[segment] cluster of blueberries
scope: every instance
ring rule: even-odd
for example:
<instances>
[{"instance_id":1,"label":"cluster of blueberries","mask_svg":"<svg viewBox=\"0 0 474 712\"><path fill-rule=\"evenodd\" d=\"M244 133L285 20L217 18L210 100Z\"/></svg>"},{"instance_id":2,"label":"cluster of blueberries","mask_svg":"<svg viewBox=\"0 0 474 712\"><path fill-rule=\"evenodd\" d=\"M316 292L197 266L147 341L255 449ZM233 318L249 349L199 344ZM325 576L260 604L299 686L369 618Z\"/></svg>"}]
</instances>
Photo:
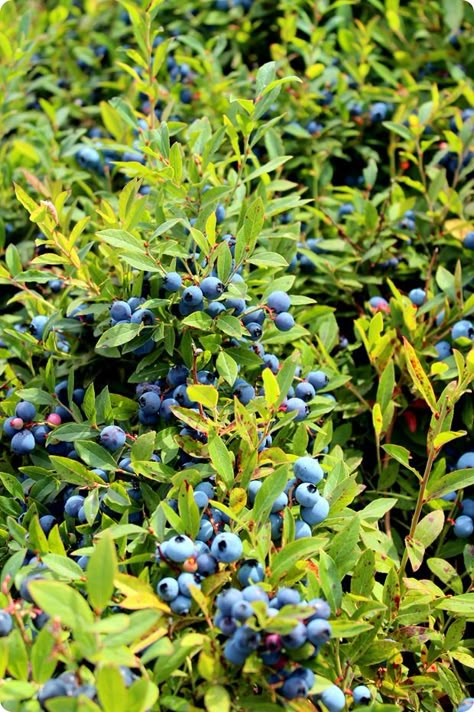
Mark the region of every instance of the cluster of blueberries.
<instances>
[{"instance_id":1,"label":"cluster of blueberries","mask_svg":"<svg viewBox=\"0 0 474 712\"><path fill-rule=\"evenodd\" d=\"M463 539L468 539L474 534L474 499L465 496L460 505L462 513L454 520L453 531L456 537ZM461 469L474 468L474 452L469 451L461 455L457 461L454 469ZM451 492L442 497L444 500L453 502L456 500L457 492Z\"/></svg>"},{"instance_id":2,"label":"cluster of blueberries","mask_svg":"<svg viewBox=\"0 0 474 712\"><path fill-rule=\"evenodd\" d=\"M18 455L25 455L33 451L36 446L44 446L49 434L58 426L65 422L73 421L73 415L69 406L68 389L68 382L64 380L56 384L54 391L58 404L47 416L35 421L37 414L35 404L25 400L19 401L15 408L15 415L6 418L3 423L3 432L9 438L12 452ZM77 457L74 452L71 443L47 444L46 449L49 454L73 457ZM72 395L72 401L79 408L83 402L85 393L84 388L74 388ZM11 395L11 390L6 395Z\"/></svg>"},{"instance_id":3,"label":"cluster of blueberries","mask_svg":"<svg viewBox=\"0 0 474 712\"><path fill-rule=\"evenodd\" d=\"M449 358L453 353L453 344L461 343L460 340L469 340L474 342L474 323L468 319L461 319L453 324L450 335L451 341L444 339L439 341L434 344L437 354L438 360L443 360ZM388 301L377 294L369 299L369 307L374 312L382 311L382 312L390 313L390 306ZM424 289L418 287L409 291L408 296L414 307L420 307L425 303L427 296ZM436 323L438 327L443 321L445 316L444 309L436 316Z\"/></svg>"}]
</instances>

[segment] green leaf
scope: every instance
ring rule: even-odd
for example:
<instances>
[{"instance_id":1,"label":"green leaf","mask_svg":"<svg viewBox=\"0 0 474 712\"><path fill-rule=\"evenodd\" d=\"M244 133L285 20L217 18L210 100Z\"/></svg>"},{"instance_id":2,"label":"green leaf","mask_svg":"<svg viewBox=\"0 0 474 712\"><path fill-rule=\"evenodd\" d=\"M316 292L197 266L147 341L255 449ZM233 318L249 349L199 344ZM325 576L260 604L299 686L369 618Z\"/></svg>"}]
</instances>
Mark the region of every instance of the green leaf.
<instances>
[{"instance_id":1,"label":"green leaf","mask_svg":"<svg viewBox=\"0 0 474 712\"><path fill-rule=\"evenodd\" d=\"M216 472L218 477L222 480L228 490L231 489L234 483L234 473L233 462L231 454L221 437L212 429L209 433L208 447L209 455L212 465Z\"/></svg>"},{"instance_id":2,"label":"green leaf","mask_svg":"<svg viewBox=\"0 0 474 712\"><path fill-rule=\"evenodd\" d=\"M261 267L288 267L288 261L278 253L269 251L264 253L256 253L251 257L247 261L251 264Z\"/></svg>"},{"instance_id":3,"label":"green leaf","mask_svg":"<svg viewBox=\"0 0 474 712\"><path fill-rule=\"evenodd\" d=\"M319 558L319 577L323 594L330 606L333 613L340 608L342 600L342 587L339 575L333 560L324 550L321 550Z\"/></svg>"},{"instance_id":4,"label":"green leaf","mask_svg":"<svg viewBox=\"0 0 474 712\"><path fill-rule=\"evenodd\" d=\"M459 431L448 431L439 433L433 440L433 445L436 450L440 449L446 444L450 442L455 439L465 436L467 432L463 430Z\"/></svg>"},{"instance_id":5,"label":"green leaf","mask_svg":"<svg viewBox=\"0 0 474 712\"><path fill-rule=\"evenodd\" d=\"M406 364L414 385L416 389L428 405L434 414L437 413L437 408L436 399L433 388L423 368L413 347L405 337L403 337L404 348L406 359Z\"/></svg>"},{"instance_id":6,"label":"green leaf","mask_svg":"<svg viewBox=\"0 0 474 712\"><path fill-rule=\"evenodd\" d=\"M356 637L365 632L371 630L373 626L369 622L337 619L338 620L331 620L332 634L334 638L347 638Z\"/></svg>"},{"instance_id":7,"label":"green leaf","mask_svg":"<svg viewBox=\"0 0 474 712\"><path fill-rule=\"evenodd\" d=\"M66 556L52 553L49 553L42 556L42 560L48 569L62 578L68 581L81 581L84 577L84 572L78 564L72 559Z\"/></svg>"},{"instance_id":8,"label":"green leaf","mask_svg":"<svg viewBox=\"0 0 474 712\"><path fill-rule=\"evenodd\" d=\"M212 685L205 694L204 701L207 712L229 712L231 708L231 702L230 695L224 687L220 685Z\"/></svg>"},{"instance_id":9,"label":"green leaf","mask_svg":"<svg viewBox=\"0 0 474 712\"><path fill-rule=\"evenodd\" d=\"M442 582L453 589L456 593L461 594L463 590L462 580L454 566L445 560L440 558L433 557L427 559L426 563L431 572L437 576Z\"/></svg>"},{"instance_id":10,"label":"green leaf","mask_svg":"<svg viewBox=\"0 0 474 712\"><path fill-rule=\"evenodd\" d=\"M224 351L220 351L216 360L216 366L219 376L231 386L233 386L238 375L238 366L235 360L228 354Z\"/></svg>"},{"instance_id":11,"label":"green leaf","mask_svg":"<svg viewBox=\"0 0 474 712\"><path fill-rule=\"evenodd\" d=\"M474 621L474 593L468 593L449 597L445 597L434 604L436 609L440 609L459 616L465 618L470 621Z\"/></svg>"},{"instance_id":12,"label":"green leaf","mask_svg":"<svg viewBox=\"0 0 474 712\"><path fill-rule=\"evenodd\" d=\"M121 673L118 667L108 665L106 666L101 666L96 674L96 682L98 695L101 707L105 712L127 712L128 709L127 692L126 686Z\"/></svg>"},{"instance_id":13,"label":"green leaf","mask_svg":"<svg viewBox=\"0 0 474 712\"><path fill-rule=\"evenodd\" d=\"M83 440L97 437L98 431L89 427L86 423L67 423L59 426L53 430L48 439L49 442L56 440L66 442L73 442L76 440Z\"/></svg>"},{"instance_id":14,"label":"green leaf","mask_svg":"<svg viewBox=\"0 0 474 712\"><path fill-rule=\"evenodd\" d=\"M104 532L98 541L94 544L94 550L89 559L86 570L87 582L87 590L89 601L96 611L100 612L104 610L112 597L114 589L114 581L117 571L117 563L115 547L112 537Z\"/></svg>"},{"instance_id":15,"label":"green leaf","mask_svg":"<svg viewBox=\"0 0 474 712\"><path fill-rule=\"evenodd\" d=\"M265 401L268 406L272 406L276 404L280 396L280 389L279 384L277 379L273 373L269 368L265 368L262 372L262 376L265 396Z\"/></svg>"},{"instance_id":16,"label":"green leaf","mask_svg":"<svg viewBox=\"0 0 474 712\"><path fill-rule=\"evenodd\" d=\"M425 548L423 544L419 541L408 536L405 539L405 543L407 550L408 557L410 561L413 571L416 572L421 566L423 562L425 552Z\"/></svg>"},{"instance_id":17,"label":"green leaf","mask_svg":"<svg viewBox=\"0 0 474 712\"><path fill-rule=\"evenodd\" d=\"M456 470L436 479L436 480L428 482L426 497L427 501L437 499L450 492L469 487L474 484L474 468L468 468L460 470Z\"/></svg>"},{"instance_id":18,"label":"green leaf","mask_svg":"<svg viewBox=\"0 0 474 712\"><path fill-rule=\"evenodd\" d=\"M354 569L351 581L351 593L357 595L368 597L373 590L375 579L375 557L374 553L371 549L367 548L360 557Z\"/></svg>"},{"instance_id":19,"label":"green leaf","mask_svg":"<svg viewBox=\"0 0 474 712\"><path fill-rule=\"evenodd\" d=\"M131 460L133 465L134 461L138 461L149 460L154 453L156 437L156 431L150 431L139 436L133 443L131 450Z\"/></svg>"},{"instance_id":20,"label":"green leaf","mask_svg":"<svg viewBox=\"0 0 474 712\"><path fill-rule=\"evenodd\" d=\"M64 583L56 581L38 580L33 580L28 583L28 589L36 604L52 618L58 617L62 624L74 631L79 631L83 630L93 623L94 618L92 612L83 596L77 591Z\"/></svg>"},{"instance_id":21,"label":"green leaf","mask_svg":"<svg viewBox=\"0 0 474 712\"><path fill-rule=\"evenodd\" d=\"M88 465L92 468L97 468L109 471L117 469L117 464L115 460L108 450L101 446L97 443L88 441L77 441L75 444L75 448L79 456Z\"/></svg>"},{"instance_id":22,"label":"green leaf","mask_svg":"<svg viewBox=\"0 0 474 712\"><path fill-rule=\"evenodd\" d=\"M359 558L360 554L357 547L357 543L359 538L360 524L360 519L358 515L354 514L343 528L332 538L328 553L332 558L340 576L346 575Z\"/></svg>"},{"instance_id":23,"label":"green leaf","mask_svg":"<svg viewBox=\"0 0 474 712\"><path fill-rule=\"evenodd\" d=\"M290 160L293 156L287 155L276 157L269 161L265 164L254 170L245 178L244 182L249 182L254 179L267 174L283 165Z\"/></svg>"},{"instance_id":24,"label":"green leaf","mask_svg":"<svg viewBox=\"0 0 474 712\"><path fill-rule=\"evenodd\" d=\"M388 455L400 463L406 468L418 476L421 480L421 476L416 469L409 464L409 460L411 456L410 452L402 446L389 444L381 446Z\"/></svg>"},{"instance_id":25,"label":"green leaf","mask_svg":"<svg viewBox=\"0 0 474 712\"><path fill-rule=\"evenodd\" d=\"M219 396L218 390L214 386L197 384L199 385L191 385L187 387L187 393L189 398L210 409L214 409L217 405Z\"/></svg>"},{"instance_id":26,"label":"green leaf","mask_svg":"<svg viewBox=\"0 0 474 712\"><path fill-rule=\"evenodd\" d=\"M443 510L434 510L421 519L416 528L414 534L414 538L423 544L425 548L431 545L439 536L444 526L444 519L445 519Z\"/></svg>"},{"instance_id":27,"label":"green leaf","mask_svg":"<svg viewBox=\"0 0 474 712\"><path fill-rule=\"evenodd\" d=\"M310 558L320 551L322 544L321 539L317 537L305 537L289 543L273 556L271 562L271 569L270 582L275 585L290 572L299 561L304 561ZM259 492L264 488L262 487Z\"/></svg>"},{"instance_id":28,"label":"green leaf","mask_svg":"<svg viewBox=\"0 0 474 712\"><path fill-rule=\"evenodd\" d=\"M141 324L129 323L119 323L104 332L101 336L96 344L96 349L113 347L122 345L134 339L141 329Z\"/></svg>"},{"instance_id":29,"label":"green leaf","mask_svg":"<svg viewBox=\"0 0 474 712\"><path fill-rule=\"evenodd\" d=\"M263 480L263 483L256 495L254 505L251 514L252 518L257 524L266 521L270 514L273 503L278 496L282 493L286 486L288 479L288 468L285 466L278 468Z\"/></svg>"},{"instance_id":30,"label":"green leaf","mask_svg":"<svg viewBox=\"0 0 474 712\"><path fill-rule=\"evenodd\" d=\"M187 482L183 482L180 487L178 498L178 507L180 517L185 529L185 533L194 539L199 531L201 519L199 509L194 499L192 487Z\"/></svg>"},{"instance_id":31,"label":"green leaf","mask_svg":"<svg viewBox=\"0 0 474 712\"><path fill-rule=\"evenodd\" d=\"M53 674L59 662L58 658L54 655L54 651L56 644L56 639L45 626L37 635L31 650L31 663L33 680L39 684L44 684Z\"/></svg>"}]
</instances>

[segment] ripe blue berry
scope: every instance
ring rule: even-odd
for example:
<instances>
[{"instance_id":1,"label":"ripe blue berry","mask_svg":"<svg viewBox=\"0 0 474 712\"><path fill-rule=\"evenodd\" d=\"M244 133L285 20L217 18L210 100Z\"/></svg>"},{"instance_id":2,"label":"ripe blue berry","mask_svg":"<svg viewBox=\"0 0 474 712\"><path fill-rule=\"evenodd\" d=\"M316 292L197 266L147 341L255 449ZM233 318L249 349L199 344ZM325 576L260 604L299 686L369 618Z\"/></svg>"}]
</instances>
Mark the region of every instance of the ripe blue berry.
<instances>
[{"instance_id":1,"label":"ripe blue berry","mask_svg":"<svg viewBox=\"0 0 474 712\"><path fill-rule=\"evenodd\" d=\"M453 325L451 332L451 336L453 340L456 340L462 338L474 339L474 325L472 321L466 320L460 320Z\"/></svg>"},{"instance_id":2,"label":"ripe blue berry","mask_svg":"<svg viewBox=\"0 0 474 712\"><path fill-rule=\"evenodd\" d=\"M11 444L11 449L13 453L20 455L24 455L29 453L33 451L35 447L36 443L35 439L33 435L29 430L23 430L18 432L12 437Z\"/></svg>"},{"instance_id":3,"label":"ripe blue berry","mask_svg":"<svg viewBox=\"0 0 474 712\"><path fill-rule=\"evenodd\" d=\"M170 560L179 563L183 562L194 555L195 551L195 547L193 541L188 536L180 534L173 537L162 544L161 548L165 557Z\"/></svg>"},{"instance_id":4,"label":"ripe blue berry","mask_svg":"<svg viewBox=\"0 0 474 712\"><path fill-rule=\"evenodd\" d=\"M35 406L31 403L27 401L21 401L16 405L15 412L16 416L22 420L27 423L32 422L36 414L36 410Z\"/></svg>"},{"instance_id":5,"label":"ripe blue berry","mask_svg":"<svg viewBox=\"0 0 474 712\"><path fill-rule=\"evenodd\" d=\"M13 620L11 616L8 612L4 611L0 611L0 637L6 637L11 631L13 627Z\"/></svg>"},{"instance_id":6,"label":"ripe blue berry","mask_svg":"<svg viewBox=\"0 0 474 712\"><path fill-rule=\"evenodd\" d=\"M474 250L474 231L470 231L464 236L463 243L464 247L471 250Z\"/></svg>"},{"instance_id":7,"label":"ripe blue berry","mask_svg":"<svg viewBox=\"0 0 474 712\"><path fill-rule=\"evenodd\" d=\"M307 482L302 482L296 489L294 493L296 499L298 503L304 507L313 507L317 502L320 497L320 495L315 485Z\"/></svg>"},{"instance_id":8,"label":"ripe blue berry","mask_svg":"<svg viewBox=\"0 0 474 712\"><path fill-rule=\"evenodd\" d=\"M306 381L304 381L297 384L294 395L299 398L306 402L310 401L316 395L316 391L313 385Z\"/></svg>"},{"instance_id":9,"label":"ripe blue berry","mask_svg":"<svg viewBox=\"0 0 474 712\"><path fill-rule=\"evenodd\" d=\"M257 340L262 336L263 332L262 326L258 323L255 322L251 322L246 325L247 330L249 333L251 339L253 340Z\"/></svg>"},{"instance_id":10,"label":"ripe blue berry","mask_svg":"<svg viewBox=\"0 0 474 712\"><path fill-rule=\"evenodd\" d=\"M179 593L185 596L191 597L191 593L189 587L190 585L200 589L201 587L201 576L195 573L183 572L178 577Z\"/></svg>"},{"instance_id":11,"label":"ripe blue berry","mask_svg":"<svg viewBox=\"0 0 474 712\"><path fill-rule=\"evenodd\" d=\"M469 516L465 515L460 515L455 521L453 529L455 535L459 538L469 538L474 531L474 521Z\"/></svg>"},{"instance_id":12,"label":"ripe blue berry","mask_svg":"<svg viewBox=\"0 0 474 712\"><path fill-rule=\"evenodd\" d=\"M230 616L233 607L235 603L242 600L242 593L240 590L233 588L224 589L216 598L216 605L219 611L225 616Z\"/></svg>"},{"instance_id":13,"label":"ripe blue berry","mask_svg":"<svg viewBox=\"0 0 474 712\"><path fill-rule=\"evenodd\" d=\"M309 622L307 626L307 636L309 641L316 646L320 646L327 642L330 639L332 631L331 627L328 621L323 619L314 619Z\"/></svg>"},{"instance_id":14,"label":"ripe blue berry","mask_svg":"<svg viewBox=\"0 0 474 712\"><path fill-rule=\"evenodd\" d=\"M452 348L450 343L446 340L442 340L434 345L435 348L438 354L438 359L443 360L449 357L452 353Z\"/></svg>"},{"instance_id":15,"label":"ripe blue berry","mask_svg":"<svg viewBox=\"0 0 474 712\"><path fill-rule=\"evenodd\" d=\"M180 615L184 615L190 612L192 603L192 599L187 596L181 594L177 594L179 595L170 602L170 607L173 612Z\"/></svg>"},{"instance_id":16,"label":"ripe blue berry","mask_svg":"<svg viewBox=\"0 0 474 712\"><path fill-rule=\"evenodd\" d=\"M243 405L247 405L249 402L255 398L255 391L254 387L249 384L244 382L244 383L238 385L234 390L234 394Z\"/></svg>"},{"instance_id":17,"label":"ripe blue berry","mask_svg":"<svg viewBox=\"0 0 474 712\"><path fill-rule=\"evenodd\" d=\"M112 320L119 321L126 321L130 320L132 312L130 305L125 301L118 300L111 305L110 310L110 315Z\"/></svg>"},{"instance_id":18,"label":"ripe blue berry","mask_svg":"<svg viewBox=\"0 0 474 712\"><path fill-rule=\"evenodd\" d=\"M81 507L83 507L85 499L82 495L73 495L66 500L64 510L67 515L73 518L77 518Z\"/></svg>"},{"instance_id":19,"label":"ripe blue berry","mask_svg":"<svg viewBox=\"0 0 474 712\"><path fill-rule=\"evenodd\" d=\"M225 208L223 204L219 203L216 208L215 211L216 218L216 222L218 225L222 223L224 221L225 217Z\"/></svg>"},{"instance_id":20,"label":"ripe blue berry","mask_svg":"<svg viewBox=\"0 0 474 712\"><path fill-rule=\"evenodd\" d=\"M461 506L463 514L464 515L468 516L474 519L474 499L468 498L466 498L462 501Z\"/></svg>"},{"instance_id":21,"label":"ripe blue berry","mask_svg":"<svg viewBox=\"0 0 474 712\"><path fill-rule=\"evenodd\" d=\"M226 643L224 647L224 658L229 662L235 665L242 666L245 662L248 656L247 652L238 647L233 638L230 638Z\"/></svg>"},{"instance_id":22,"label":"ripe blue berry","mask_svg":"<svg viewBox=\"0 0 474 712\"><path fill-rule=\"evenodd\" d=\"M278 314L286 312L290 309L291 303L291 299L287 293L279 290L273 292L268 296L267 301L267 306Z\"/></svg>"},{"instance_id":23,"label":"ripe blue berry","mask_svg":"<svg viewBox=\"0 0 474 712\"><path fill-rule=\"evenodd\" d=\"M409 298L414 305L419 307L423 304L426 298L426 292L420 288L416 288L411 290L408 294Z\"/></svg>"},{"instance_id":24,"label":"ripe blue berry","mask_svg":"<svg viewBox=\"0 0 474 712\"><path fill-rule=\"evenodd\" d=\"M317 501L313 506L308 508L304 507L300 507L300 515L303 520L311 526L313 526L322 522L327 518L330 507L329 502L324 497L320 496Z\"/></svg>"},{"instance_id":25,"label":"ripe blue berry","mask_svg":"<svg viewBox=\"0 0 474 712\"><path fill-rule=\"evenodd\" d=\"M192 307L200 305L203 301L203 293L199 287L195 286L190 286L183 291L181 299L184 304Z\"/></svg>"},{"instance_id":26,"label":"ripe blue berry","mask_svg":"<svg viewBox=\"0 0 474 712\"><path fill-rule=\"evenodd\" d=\"M460 703L456 709L456 712L474 712L474 697L470 697L465 699Z\"/></svg>"},{"instance_id":27,"label":"ripe blue berry","mask_svg":"<svg viewBox=\"0 0 474 712\"><path fill-rule=\"evenodd\" d=\"M309 689L304 679L296 677L289 677L283 684L280 691L283 697L289 700L304 697L302 698L306 698L308 694Z\"/></svg>"},{"instance_id":28,"label":"ripe blue berry","mask_svg":"<svg viewBox=\"0 0 474 712\"><path fill-rule=\"evenodd\" d=\"M265 577L264 568L258 561L253 559L245 562L240 568L238 574L238 580L241 585L246 586L263 581Z\"/></svg>"},{"instance_id":29,"label":"ripe blue berry","mask_svg":"<svg viewBox=\"0 0 474 712\"><path fill-rule=\"evenodd\" d=\"M295 539L298 539L312 536L312 531L310 526L305 522L301 520L295 520Z\"/></svg>"},{"instance_id":30,"label":"ripe blue berry","mask_svg":"<svg viewBox=\"0 0 474 712\"><path fill-rule=\"evenodd\" d=\"M309 413L309 408L303 400L299 398L294 397L287 400L286 407L287 412L296 412L296 417L294 418L294 422L299 422L305 419Z\"/></svg>"},{"instance_id":31,"label":"ripe blue berry","mask_svg":"<svg viewBox=\"0 0 474 712\"><path fill-rule=\"evenodd\" d=\"M295 322L293 316L288 312L282 312L277 315L274 323L278 330L285 332L290 330L294 326Z\"/></svg>"},{"instance_id":32,"label":"ripe blue berry","mask_svg":"<svg viewBox=\"0 0 474 712\"><path fill-rule=\"evenodd\" d=\"M456 465L456 469L474 468L474 452L467 452L462 455L458 458Z\"/></svg>"},{"instance_id":33,"label":"ripe blue berry","mask_svg":"<svg viewBox=\"0 0 474 712\"><path fill-rule=\"evenodd\" d=\"M120 426L110 425L102 429L100 433L100 440L102 445L107 449L111 451L114 451L124 446L126 439L126 434Z\"/></svg>"},{"instance_id":34,"label":"ripe blue berry","mask_svg":"<svg viewBox=\"0 0 474 712\"><path fill-rule=\"evenodd\" d=\"M371 693L368 687L364 685L357 685L352 692L353 701L355 705L366 705L370 704L371 700Z\"/></svg>"},{"instance_id":35,"label":"ripe blue berry","mask_svg":"<svg viewBox=\"0 0 474 712\"><path fill-rule=\"evenodd\" d=\"M370 297L369 303L370 307L374 310L381 310L379 309L386 310L388 307L388 302L383 298L379 296L375 296L371 298Z\"/></svg>"},{"instance_id":36,"label":"ripe blue berry","mask_svg":"<svg viewBox=\"0 0 474 712\"><path fill-rule=\"evenodd\" d=\"M243 546L241 540L237 535L230 533L220 533L215 538L211 545L211 554L220 562L229 563L237 560L241 557L243 550Z\"/></svg>"},{"instance_id":37,"label":"ripe blue berry","mask_svg":"<svg viewBox=\"0 0 474 712\"><path fill-rule=\"evenodd\" d=\"M335 685L331 685L322 692L320 696L322 701L326 707L329 712L341 712L345 709L346 705L345 696L343 691Z\"/></svg>"},{"instance_id":38,"label":"ripe blue berry","mask_svg":"<svg viewBox=\"0 0 474 712\"><path fill-rule=\"evenodd\" d=\"M48 316L38 315L32 318L29 328L30 332L33 336L39 340L41 340L43 336L44 331L46 324L48 321Z\"/></svg>"},{"instance_id":39,"label":"ripe blue berry","mask_svg":"<svg viewBox=\"0 0 474 712\"><path fill-rule=\"evenodd\" d=\"M296 649L301 647L306 642L307 636L307 631L306 627L303 622L298 622L291 632L282 636L282 641L285 647L289 649Z\"/></svg>"},{"instance_id":40,"label":"ripe blue berry","mask_svg":"<svg viewBox=\"0 0 474 712\"><path fill-rule=\"evenodd\" d=\"M297 480L308 483L317 484L323 479L324 473L317 459L308 456L304 456L295 461L294 466L294 474Z\"/></svg>"},{"instance_id":41,"label":"ripe blue berry","mask_svg":"<svg viewBox=\"0 0 474 712\"><path fill-rule=\"evenodd\" d=\"M168 272L164 277L163 282L163 286L166 291L171 292L177 292L181 287L182 283L182 279L179 273L175 272Z\"/></svg>"},{"instance_id":42,"label":"ripe blue berry","mask_svg":"<svg viewBox=\"0 0 474 712\"><path fill-rule=\"evenodd\" d=\"M200 288L204 296L208 299L215 299L219 297L225 290L225 285L216 277L210 276L203 279L200 284Z\"/></svg>"},{"instance_id":43,"label":"ripe blue berry","mask_svg":"<svg viewBox=\"0 0 474 712\"><path fill-rule=\"evenodd\" d=\"M317 391L327 386L329 379L327 375L324 371L319 370L315 371L311 371L307 376L307 380L313 387Z\"/></svg>"},{"instance_id":44,"label":"ripe blue berry","mask_svg":"<svg viewBox=\"0 0 474 712\"><path fill-rule=\"evenodd\" d=\"M156 589L157 593L163 601L169 602L173 600L178 596L179 592L179 588L178 581L171 577L164 577L158 584Z\"/></svg>"},{"instance_id":45,"label":"ripe blue berry","mask_svg":"<svg viewBox=\"0 0 474 712\"><path fill-rule=\"evenodd\" d=\"M160 396L156 393L152 391L149 391L142 394L139 399L139 404L140 408L145 416L157 416L159 413L161 405L161 401Z\"/></svg>"}]
</instances>

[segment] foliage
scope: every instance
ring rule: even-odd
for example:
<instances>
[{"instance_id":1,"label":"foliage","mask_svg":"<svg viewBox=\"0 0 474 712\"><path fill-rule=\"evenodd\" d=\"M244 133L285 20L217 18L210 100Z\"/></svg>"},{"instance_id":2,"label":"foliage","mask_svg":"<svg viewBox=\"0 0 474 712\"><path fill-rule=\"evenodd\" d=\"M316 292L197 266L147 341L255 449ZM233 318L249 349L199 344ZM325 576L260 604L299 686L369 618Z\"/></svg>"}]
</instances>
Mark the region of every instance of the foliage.
<instances>
[{"instance_id":1,"label":"foliage","mask_svg":"<svg viewBox=\"0 0 474 712\"><path fill-rule=\"evenodd\" d=\"M474 617L472 530L460 535L473 490L474 273L472 256L473 10L462 0L443 2L413 0L236 2L67 0L60 3L10 0L0 9L1 99L0 243L2 420L5 426L0 449L0 609L8 615L0 619L0 702L7 710L263 710L330 710L333 682L345 693L346 709L355 707L351 689L367 684L373 710L450 710L468 696L474 665L469 625ZM246 564L263 573L256 581L272 603L281 588L297 590L299 604L281 606L275 616L261 600L251 602L250 629L259 636L286 636L314 613L314 599L325 599L331 608L329 642L286 649L276 668L257 650L236 666L226 653L230 639L219 623L219 598L229 585L241 589ZM181 559L168 547L178 534L198 541L205 519L212 553L216 534L237 534L244 550L189 587L189 609L178 610L160 594L159 582L197 571L197 551ZM302 457L316 458L322 468L314 497L329 503L328 516L315 523L296 496ZM290 699L284 692L285 674L302 664L316 674L307 695ZM185 298L208 277L226 290L192 303ZM70 673L68 685L45 701L47 685ZM290 295L290 307L279 309L280 291ZM22 415L23 401L34 405L34 416ZM178 273L182 284L170 289L169 274ZM312 529L299 538L301 521ZM295 402L306 387L303 409Z\"/></svg>"}]
</instances>

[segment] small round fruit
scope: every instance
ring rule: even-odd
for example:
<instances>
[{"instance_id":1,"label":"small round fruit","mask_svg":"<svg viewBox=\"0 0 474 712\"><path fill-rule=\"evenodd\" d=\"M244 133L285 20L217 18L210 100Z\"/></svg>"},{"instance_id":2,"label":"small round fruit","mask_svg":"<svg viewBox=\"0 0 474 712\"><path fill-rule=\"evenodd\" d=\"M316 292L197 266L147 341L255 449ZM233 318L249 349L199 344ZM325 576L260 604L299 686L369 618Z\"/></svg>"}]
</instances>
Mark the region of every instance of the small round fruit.
<instances>
[{"instance_id":1,"label":"small round fruit","mask_svg":"<svg viewBox=\"0 0 474 712\"><path fill-rule=\"evenodd\" d=\"M163 286L166 291L171 292L177 292L181 287L182 283L182 279L180 275L176 272L168 272L164 277L163 282Z\"/></svg>"},{"instance_id":2,"label":"small round fruit","mask_svg":"<svg viewBox=\"0 0 474 712\"><path fill-rule=\"evenodd\" d=\"M292 412L296 412L296 417L294 418L294 422L301 422L306 418L309 413L309 408L303 400L299 398L294 397L287 400L286 406L286 411L291 413Z\"/></svg>"},{"instance_id":3,"label":"small round fruit","mask_svg":"<svg viewBox=\"0 0 474 712\"><path fill-rule=\"evenodd\" d=\"M100 433L100 440L102 445L107 449L111 451L114 451L124 446L126 439L126 434L120 426L110 425L102 429Z\"/></svg>"},{"instance_id":4,"label":"small round fruit","mask_svg":"<svg viewBox=\"0 0 474 712\"><path fill-rule=\"evenodd\" d=\"M344 692L340 688L335 685L331 685L322 692L320 696L322 701L326 707L329 712L342 712L346 707L346 702Z\"/></svg>"},{"instance_id":5,"label":"small round fruit","mask_svg":"<svg viewBox=\"0 0 474 712\"><path fill-rule=\"evenodd\" d=\"M13 627L13 621L12 617L8 612L4 611L0 611L0 637L6 637L11 631Z\"/></svg>"},{"instance_id":6,"label":"small round fruit","mask_svg":"<svg viewBox=\"0 0 474 712\"><path fill-rule=\"evenodd\" d=\"M418 307L422 306L426 298L426 293L424 289L418 288L413 288L408 294L408 296L413 305Z\"/></svg>"},{"instance_id":7,"label":"small round fruit","mask_svg":"<svg viewBox=\"0 0 474 712\"><path fill-rule=\"evenodd\" d=\"M178 581L171 577L164 577L157 585L156 590L158 595L163 601L168 602L172 601L178 596L179 592L179 588Z\"/></svg>"},{"instance_id":8,"label":"small round fruit","mask_svg":"<svg viewBox=\"0 0 474 712\"><path fill-rule=\"evenodd\" d=\"M268 296L267 301L267 306L278 314L283 312L287 312L290 308L291 304L291 300L289 296L286 292L279 290L273 292Z\"/></svg>"},{"instance_id":9,"label":"small round fruit","mask_svg":"<svg viewBox=\"0 0 474 712\"><path fill-rule=\"evenodd\" d=\"M303 482L306 482L314 484L318 484L324 477L324 473L317 459L308 456L304 456L295 461L294 466L294 474L297 479Z\"/></svg>"},{"instance_id":10,"label":"small round fruit","mask_svg":"<svg viewBox=\"0 0 474 712\"><path fill-rule=\"evenodd\" d=\"M229 563L237 560L241 557L243 550L242 542L236 534L228 533L220 533L215 538L211 545L211 554L220 562Z\"/></svg>"},{"instance_id":11,"label":"small round fruit","mask_svg":"<svg viewBox=\"0 0 474 712\"><path fill-rule=\"evenodd\" d=\"M21 401L16 405L15 412L16 416L21 419L26 423L32 422L36 414L36 409L34 405L28 401Z\"/></svg>"},{"instance_id":12,"label":"small round fruit","mask_svg":"<svg viewBox=\"0 0 474 712\"><path fill-rule=\"evenodd\" d=\"M163 553L167 559L177 563L181 563L195 554L195 546L193 541L186 535L179 534L166 541L162 546Z\"/></svg>"},{"instance_id":13,"label":"small round fruit","mask_svg":"<svg viewBox=\"0 0 474 712\"><path fill-rule=\"evenodd\" d=\"M275 321L275 325L279 331L285 332L290 330L295 324L293 316L288 312L282 312L276 315Z\"/></svg>"},{"instance_id":14,"label":"small round fruit","mask_svg":"<svg viewBox=\"0 0 474 712\"><path fill-rule=\"evenodd\" d=\"M372 698L371 693L368 687L364 685L357 685L352 692L353 701L355 705L366 705L370 704Z\"/></svg>"},{"instance_id":15,"label":"small round fruit","mask_svg":"<svg viewBox=\"0 0 474 712\"><path fill-rule=\"evenodd\" d=\"M33 451L36 445L36 442L33 434L28 430L23 430L18 432L12 437L11 444L11 448L12 452L18 455L24 455L29 453Z\"/></svg>"},{"instance_id":16,"label":"small round fruit","mask_svg":"<svg viewBox=\"0 0 474 712\"><path fill-rule=\"evenodd\" d=\"M331 638L332 628L328 621L324 619L314 619L309 622L307 626L307 636L309 641L316 646L320 646L327 642Z\"/></svg>"},{"instance_id":17,"label":"small round fruit","mask_svg":"<svg viewBox=\"0 0 474 712\"><path fill-rule=\"evenodd\" d=\"M469 516L465 515L460 515L455 521L453 529L455 536L459 538L469 538L473 534L474 530L474 521Z\"/></svg>"}]
</instances>

